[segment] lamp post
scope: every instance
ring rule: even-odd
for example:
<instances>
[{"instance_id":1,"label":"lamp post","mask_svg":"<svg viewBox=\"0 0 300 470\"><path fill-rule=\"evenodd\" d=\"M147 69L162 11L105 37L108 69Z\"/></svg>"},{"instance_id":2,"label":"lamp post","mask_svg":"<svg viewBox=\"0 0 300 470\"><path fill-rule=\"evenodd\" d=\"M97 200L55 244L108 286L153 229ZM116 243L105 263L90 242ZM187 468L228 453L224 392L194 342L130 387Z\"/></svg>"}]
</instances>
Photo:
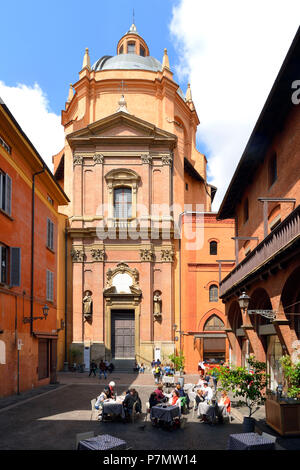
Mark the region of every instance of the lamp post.
<instances>
[{"instance_id":1,"label":"lamp post","mask_svg":"<svg viewBox=\"0 0 300 470\"><path fill-rule=\"evenodd\" d=\"M246 293L244 290L238 299L238 302L241 310L244 315L245 315L248 309L249 304L250 300L250 298Z\"/></svg>"},{"instance_id":2,"label":"lamp post","mask_svg":"<svg viewBox=\"0 0 300 470\"><path fill-rule=\"evenodd\" d=\"M34 320L41 319L47 319L48 314L49 310L49 308L47 304L45 304L42 308L43 316L38 316L34 317L32 316L28 317L24 317L23 319L23 323L28 323L32 324Z\"/></svg>"}]
</instances>

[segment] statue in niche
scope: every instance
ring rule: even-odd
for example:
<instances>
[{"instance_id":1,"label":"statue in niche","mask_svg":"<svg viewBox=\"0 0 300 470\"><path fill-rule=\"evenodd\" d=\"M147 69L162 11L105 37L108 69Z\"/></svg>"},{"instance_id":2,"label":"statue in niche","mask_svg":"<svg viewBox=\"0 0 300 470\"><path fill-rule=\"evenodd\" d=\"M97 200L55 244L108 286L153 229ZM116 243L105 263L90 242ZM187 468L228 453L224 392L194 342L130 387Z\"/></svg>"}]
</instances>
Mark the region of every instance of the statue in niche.
<instances>
[{"instance_id":1,"label":"statue in niche","mask_svg":"<svg viewBox=\"0 0 300 470\"><path fill-rule=\"evenodd\" d=\"M90 317L92 314L92 302L93 304L92 297L92 292L89 290L88 290L84 292L83 305L83 313L85 317Z\"/></svg>"},{"instance_id":2,"label":"statue in niche","mask_svg":"<svg viewBox=\"0 0 300 470\"><path fill-rule=\"evenodd\" d=\"M161 317L162 313L162 305L161 292L157 290L157 291L154 292L153 300L154 302L154 307L153 311L154 317Z\"/></svg>"}]
</instances>

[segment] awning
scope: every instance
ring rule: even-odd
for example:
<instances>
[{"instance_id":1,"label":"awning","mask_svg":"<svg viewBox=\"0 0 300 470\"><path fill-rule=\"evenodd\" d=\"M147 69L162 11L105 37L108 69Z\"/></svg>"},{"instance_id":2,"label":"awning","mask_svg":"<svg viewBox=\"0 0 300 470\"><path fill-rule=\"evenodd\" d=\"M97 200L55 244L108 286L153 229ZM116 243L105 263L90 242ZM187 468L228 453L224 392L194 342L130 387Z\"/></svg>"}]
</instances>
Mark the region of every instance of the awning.
<instances>
[{"instance_id":1,"label":"awning","mask_svg":"<svg viewBox=\"0 0 300 470\"><path fill-rule=\"evenodd\" d=\"M58 339L58 335L57 333L41 332L33 332L33 335L39 339L52 339L56 340Z\"/></svg>"}]
</instances>

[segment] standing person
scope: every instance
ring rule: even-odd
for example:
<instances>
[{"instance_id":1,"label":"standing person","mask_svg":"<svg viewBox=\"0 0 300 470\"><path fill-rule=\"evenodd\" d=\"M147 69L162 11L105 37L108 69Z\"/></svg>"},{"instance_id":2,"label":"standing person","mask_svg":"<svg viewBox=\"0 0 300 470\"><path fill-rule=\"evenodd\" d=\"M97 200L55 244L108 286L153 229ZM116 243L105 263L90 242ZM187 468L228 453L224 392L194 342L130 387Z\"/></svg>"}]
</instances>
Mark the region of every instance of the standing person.
<instances>
[{"instance_id":1,"label":"standing person","mask_svg":"<svg viewBox=\"0 0 300 470\"><path fill-rule=\"evenodd\" d=\"M140 373L144 374L145 368L144 364L142 362L139 369L139 373Z\"/></svg>"},{"instance_id":2,"label":"standing person","mask_svg":"<svg viewBox=\"0 0 300 470\"><path fill-rule=\"evenodd\" d=\"M136 402L136 412L141 412L142 408L141 401L137 391L133 388L129 390L128 390L124 400L123 403L124 410L127 418L131 416L133 411L133 407Z\"/></svg>"},{"instance_id":3,"label":"standing person","mask_svg":"<svg viewBox=\"0 0 300 470\"><path fill-rule=\"evenodd\" d=\"M161 369L159 365L156 365L155 370L154 368L154 373L155 383L158 384L160 380L161 373Z\"/></svg>"},{"instance_id":4,"label":"standing person","mask_svg":"<svg viewBox=\"0 0 300 470\"><path fill-rule=\"evenodd\" d=\"M205 373L205 367L204 362L200 360L198 363L198 370L203 377Z\"/></svg>"},{"instance_id":5,"label":"standing person","mask_svg":"<svg viewBox=\"0 0 300 470\"><path fill-rule=\"evenodd\" d=\"M104 359L101 359L99 365L99 378L100 380L103 373L105 380L107 376L106 373L106 366L103 360Z\"/></svg>"},{"instance_id":6,"label":"standing person","mask_svg":"<svg viewBox=\"0 0 300 470\"><path fill-rule=\"evenodd\" d=\"M218 377L218 372L216 368L214 368L211 375L213 382L214 388L215 393L217 389Z\"/></svg>"},{"instance_id":7,"label":"standing person","mask_svg":"<svg viewBox=\"0 0 300 470\"><path fill-rule=\"evenodd\" d=\"M96 378L97 363L96 365L95 361L92 361L90 365L90 371L89 376L91 376L92 372Z\"/></svg>"}]
</instances>

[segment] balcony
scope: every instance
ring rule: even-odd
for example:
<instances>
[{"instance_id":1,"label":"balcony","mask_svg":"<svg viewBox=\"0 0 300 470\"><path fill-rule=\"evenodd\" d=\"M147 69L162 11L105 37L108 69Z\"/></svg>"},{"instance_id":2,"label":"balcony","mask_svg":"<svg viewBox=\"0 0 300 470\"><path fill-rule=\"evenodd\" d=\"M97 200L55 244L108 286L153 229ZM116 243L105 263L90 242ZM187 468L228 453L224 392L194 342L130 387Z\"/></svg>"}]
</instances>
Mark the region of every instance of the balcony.
<instances>
[{"instance_id":1,"label":"balcony","mask_svg":"<svg viewBox=\"0 0 300 470\"><path fill-rule=\"evenodd\" d=\"M294 243L298 239L300 239L300 206L296 207L276 228L263 239L255 249L232 270L230 274L223 279L220 284L220 297L222 297L239 284L246 280L246 278L255 272L257 273L260 269L274 258L283 253L286 248Z\"/></svg>"}]
</instances>

